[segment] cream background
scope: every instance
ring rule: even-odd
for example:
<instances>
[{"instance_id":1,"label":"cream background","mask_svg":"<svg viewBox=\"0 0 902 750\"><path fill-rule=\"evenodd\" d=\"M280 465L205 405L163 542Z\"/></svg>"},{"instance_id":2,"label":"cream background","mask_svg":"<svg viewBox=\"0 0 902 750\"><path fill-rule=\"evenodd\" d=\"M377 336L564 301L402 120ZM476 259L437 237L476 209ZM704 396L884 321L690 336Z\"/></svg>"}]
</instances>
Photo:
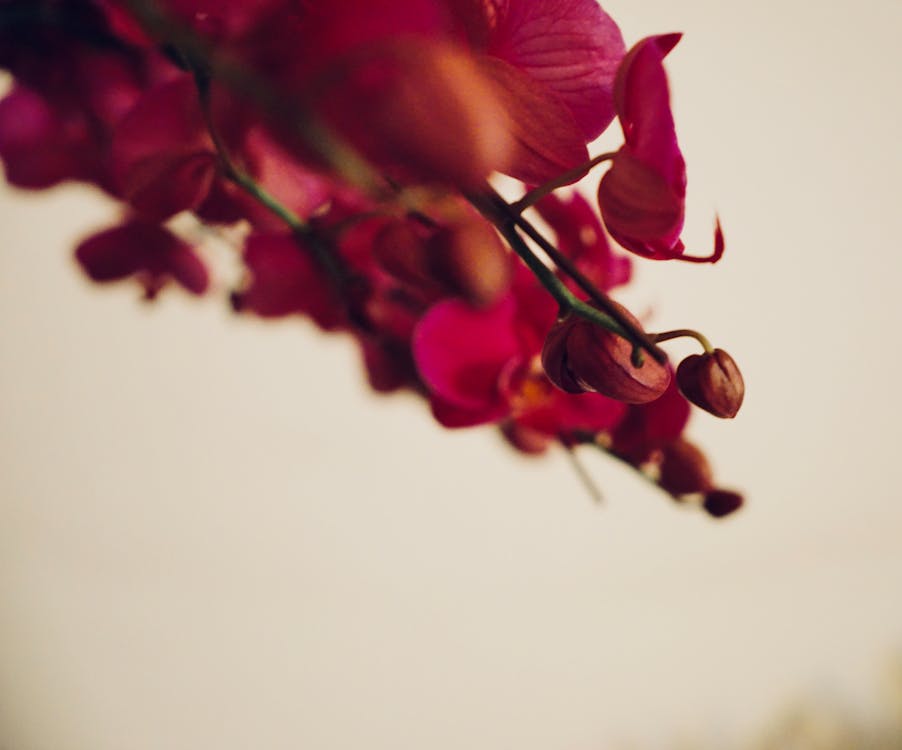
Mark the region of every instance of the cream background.
<instances>
[{"instance_id":1,"label":"cream background","mask_svg":"<svg viewBox=\"0 0 902 750\"><path fill-rule=\"evenodd\" d=\"M707 251L713 210L720 211L728 238L727 256L716 268L642 263L631 303L654 309L659 328L695 325L738 357L749 385L748 401L735 423L696 415L691 432L711 453L721 480L746 490L750 506L734 520L719 523L681 509L602 456L584 456L607 496L604 507L593 506L562 456L531 462L511 454L490 431L446 432L412 398L375 398L365 390L357 356L345 339L321 337L306 324L236 320L214 298L199 303L171 290L153 307L140 305L134 287L96 288L80 277L69 252L76 238L112 220L113 209L91 193L70 187L35 196L6 190L0 203L0 743L3 750L128 750L344 748L516 750L664 747L675 737L738 738L753 732L786 703L814 691L868 711L886 658L902 649L902 508L899 485L898 345L902 170L898 0L866 0L856 4L608 1L629 42L654 32L687 32L669 61L678 127L690 170L689 241Z\"/></svg>"}]
</instances>

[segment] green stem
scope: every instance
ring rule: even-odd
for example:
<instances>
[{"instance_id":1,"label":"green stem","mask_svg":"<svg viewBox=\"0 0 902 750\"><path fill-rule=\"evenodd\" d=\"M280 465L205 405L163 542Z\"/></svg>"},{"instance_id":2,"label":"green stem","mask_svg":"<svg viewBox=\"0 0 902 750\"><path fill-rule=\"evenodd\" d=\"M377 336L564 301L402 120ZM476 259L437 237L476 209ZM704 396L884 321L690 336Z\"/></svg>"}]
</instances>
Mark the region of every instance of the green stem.
<instances>
[{"instance_id":1,"label":"green stem","mask_svg":"<svg viewBox=\"0 0 902 750\"><path fill-rule=\"evenodd\" d=\"M713 353L714 349L709 340L702 334L691 329L678 329L670 331L654 334L649 337L657 343L682 337L690 337L695 339L700 343L707 354Z\"/></svg>"},{"instance_id":2,"label":"green stem","mask_svg":"<svg viewBox=\"0 0 902 750\"><path fill-rule=\"evenodd\" d=\"M350 320L363 330L371 327L364 314L356 309L346 293L350 282L350 274L337 256L328 240L312 229L310 225L262 187L233 161L212 116L210 97L210 77L204 69L186 56L186 60L194 75L205 124L217 154L224 177L237 185L286 224L291 230L301 250L307 250L312 253L316 261L329 277L345 306Z\"/></svg>"},{"instance_id":3,"label":"green stem","mask_svg":"<svg viewBox=\"0 0 902 750\"><path fill-rule=\"evenodd\" d=\"M583 484L591 497L598 505L604 502L603 494L576 453L575 446L563 444L565 452L577 476Z\"/></svg>"},{"instance_id":4,"label":"green stem","mask_svg":"<svg viewBox=\"0 0 902 750\"><path fill-rule=\"evenodd\" d=\"M568 171L528 192L517 201L510 204L510 209L519 214L559 188L577 181L587 175L594 166L611 159L615 156L615 152L608 152L597 156L579 166Z\"/></svg>"},{"instance_id":5,"label":"green stem","mask_svg":"<svg viewBox=\"0 0 902 750\"><path fill-rule=\"evenodd\" d=\"M557 276L529 247L517 231L516 227L510 218L499 214L493 203L477 195L469 196L469 200L490 222L494 224L514 251L524 262L533 274L558 303L562 313L573 312L625 338L629 338L628 332L614 319L603 312L578 299Z\"/></svg>"},{"instance_id":6,"label":"green stem","mask_svg":"<svg viewBox=\"0 0 902 750\"><path fill-rule=\"evenodd\" d=\"M550 242L528 221L511 208L504 198L490 187L487 187L487 199L493 208L492 214L486 216L500 229L502 223L509 222L521 230L541 248L557 266L572 279L605 314L609 318L616 322L618 329L613 328L609 325L604 326L631 341L637 349L633 358L634 364L641 365L638 348L648 351L655 360L662 363L667 361L667 356L643 330L625 316L617 304L599 289L564 255ZM594 319L579 308L595 309L590 306L577 301L578 305L568 304L569 307L576 307L583 317ZM468 200L485 213L476 202L485 202L480 196L468 195ZM550 286L543 281L544 285L551 291ZM571 293L569 298L576 299Z\"/></svg>"}]
</instances>

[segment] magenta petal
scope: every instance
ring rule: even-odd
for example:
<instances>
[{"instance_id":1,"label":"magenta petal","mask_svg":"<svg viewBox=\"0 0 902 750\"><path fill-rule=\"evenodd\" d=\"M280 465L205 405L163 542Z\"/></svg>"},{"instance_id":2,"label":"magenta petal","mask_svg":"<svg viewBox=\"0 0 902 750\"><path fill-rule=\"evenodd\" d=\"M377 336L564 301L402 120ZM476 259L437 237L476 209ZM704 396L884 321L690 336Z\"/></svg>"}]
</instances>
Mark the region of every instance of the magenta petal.
<instances>
[{"instance_id":1,"label":"magenta petal","mask_svg":"<svg viewBox=\"0 0 902 750\"><path fill-rule=\"evenodd\" d=\"M468 411L494 413L499 403L498 378L506 362L519 352L519 344L515 331L515 305L512 297L508 296L491 308L475 309L460 300L443 301L431 307L421 319L413 334L412 349L415 362L423 380L434 394L451 405Z\"/></svg>"},{"instance_id":2,"label":"magenta petal","mask_svg":"<svg viewBox=\"0 0 902 750\"><path fill-rule=\"evenodd\" d=\"M497 15L497 22L489 41L489 54L498 57L523 71L550 90L566 104L575 118L584 142L594 140L610 123L614 115L612 95L617 68L625 53L625 47L619 28L594 0L509 0L491 3Z\"/></svg>"},{"instance_id":3,"label":"magenta petal","mask_svg":"<svg viewBox=\"0 0 902 750\"><path fill-rule=\"evenodd\" d=\"M670 103L669 89L663 63L664 57L681 37L678 33L644 38L632 48L620 68L616 82L615 99L626 142L626 148L633 156L658 173L681 198L685 195L685 164L678 145Z\"/></svg>"},{"instance_id":4,"label":"magenta petal","mask_svg":"<svg viewBox=\"0 0 902 750\"><path fill-rule=\"evenodd\" d=\"M508 159L508 165L503 172L528 184L542 184L587 161L588 153L581 130L569 109L554 93L537 85L527 74L500 59L484 57L479 60L479 68L488 78L495 82L498 96L508 115L514 140L513 153Z\"/></svg>"}]
</instances>

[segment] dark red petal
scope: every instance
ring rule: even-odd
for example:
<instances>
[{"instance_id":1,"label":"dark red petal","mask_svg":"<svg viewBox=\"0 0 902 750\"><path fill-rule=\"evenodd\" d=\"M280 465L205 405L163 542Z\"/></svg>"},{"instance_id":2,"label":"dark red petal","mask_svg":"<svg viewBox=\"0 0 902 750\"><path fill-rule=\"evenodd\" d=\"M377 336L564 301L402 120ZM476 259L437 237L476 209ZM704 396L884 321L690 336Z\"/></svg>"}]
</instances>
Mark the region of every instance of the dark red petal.
<instances>
[{"instance_id":1,"label":"dark red petal","mask_svg":"<svg viewBox=\"0 0 902 750\"><path fill-rule=\"evenodd\" d=\"M492 423L504 417L507 412L506 405L501 402L487 403L475 409L467 409L443 399L434 393L430 398L430 405L433 416L443 426L449 428L460 428L469 427Z\"/></svg>"},{"instance_id":2,"label":"dark red petal","mask_svg":"<svg viewBox=\"0 0 902 750\"><path fill-rule=\"evenodd\" d=\"M130 165L127 175L120 183L124 197L137 212L149 219L163 220L181 211L199 207L209 195L215 176L217 160L213 154L201 152L170 158L163 154L158 157L152 156Z\"/></svg>"},{"instance_id":3,"label":"dark red petal","mask_svg":"<svg viewBox=\"0 0 902 750\"><path fill-rule=\"evenodd\" d=\"M141 267L143 250L135 244L132 233L125 227L117 227L94 235L81 242L75 250L76 259L83 269L92 280L99 282L113 281L125 278L134 273Z\"/></svg>"},{"instance_id":4,"label":"dark red petal","mask_svg":"<svg viewBox=\"0 0 902 750\"><path fill-rule=\"evenodd\" d=\"M181 76L175 80L148 91L120 122L114 133L111 151L111 161L115 181L125 197L140 211L151 219L163 219L179 211L198 207L209 191L215 173L216 157L206 131L193 79L189 76Z\"/></svg>"},{"instance_id":5,"label":"dark red petal","mask_svg":"<svg viewBox=\"0 0 902 750\"><path fill-rule=\"evenodd\" d=\"M190 247L182 243L171 246L166 262L169 273L188 291L195 294L202 294L206 291L209 281L209 275L206 267L201 260Z\"/></svg>"},{"instance_id":6,"label":"dark red petal","mask_svg":"<svg viewBox=\"0 0 902 750\"><path fill-rule=\"evenodd\" d=\"M542 184L583 163L589 158L582 133L569 108L550 90L537 85L527 74L500 59L484 57L479 60L480 69L495 82L500 100L510 120L510 127L515 143L507 165L501 171L528 184Z\"/></svg>"},{"instance_id":7,"label":"dark red petal","mask_svg":"<svg viewBox=\"0 0 902 750\"><path fill-rule=\"evenodd\" d=\"M515 309L512 297L507 297L493 307L476 310L460 300L448 300L434 305L421 319L413 335L412 347L414 359L421 376L431 391L449 404L474 412L494 412L499 404L498 378L507 361L519 352L519 344L515 331Z\"/></svg>"},{"instance_id":8,"label":"dark red petal","mask_svg":"<svg viewBox=\"0 0 902 750\"><path fill-rule=\"evenodd\" d=\"M416 371L412 361L409 348L406 344L386 338L367 336L361 336L359 340L369 383L374 390L384 393L395 391L406 386L413 386L416 382Z\"/></svg>"},{"instance_id":9,"label":"dark red petal","mask_svg":"<svg viewBox=\"0 0 902 750\"><path fill-rule=\"evenodd\" d=\"M80 176L80 166L89 145L86 123L77 117L66 122L41 95L22 87L17 87L0 102L0 157L3 161L7 180L18 187L37 189L49 187L63 180Z\"/></svg>"},{"instance_id":10,"label":"dark red petal","mask_svg":"<svg viewBox=\"0 0 902 750\"><path fill-rule=\"evenodd\" d=\"M322 273L306 248L298 244L298 240L289 235L257 234L249 236L245 245L244 261L250 273L250 282L244 290L234 295L233 301L239 310L247 309L263 317L278 317L296 313L308 314L323 328L332 328L338 325L343 316L343 308L336 296L330 280Z\"/></svg>"},{"instance_id":11,"label":"dark red petal","mask_svg":"<svg viewBox=\"0 0 902 750\"><path fill-rule=\"evenodd\" d=\"M636 463L640 463L646 459L651 451L679 437L687 424L691 410L689 403L680 393L673 379L669 387L660 398L650 403L630 407L625 419L615 431L613 449L619 454Z\"/></svg>"},{"instance_id":12,"label":"dark red petal","mask_svg":"<svg viewBox=\"0 0 902 750\"><path fill-rule=\"evenodd\" d=\"M494 29L489 39L488 53L518 68L564 103L574 117L583 141L588 142L595 139L610 123L614 115L612 92L617 68L625 53L625 47L619 28L594 0L509 0L495 5L497 15Z\"/></svg>"},{"instance_id":13,"label":"dark red petal","mask_svg":"<svg viewBox=\"0 0 902 750\"><path fill-rule=\"evenodd\" d=\"M435 39L450 29L450 18L444 5L436 0L331 0L327 2L305 2L302 14L302 38L297 40L299 46L297 51L304 57L307 66L326 64L347 53L353 53L367 46L406 37L410 38Z\"/></svg>"},{"instance_id":14,"label":"dark red petal","mask_svg":"<svg viewBox=\"0 0 902 750\"><path fill-rule=\"evenodd\" d=\"M623 418L629 407L621 402L596 393L568 394L555 390L551 398L542 406L517 417L518 422L526 426L550 435L561 436L578 432L598 433L611 431Z\"/></svg>"},{"instance_id":15,"label":"dark red petal","mask_svg":"<svg viewBox=\"0 0 902 750\"><path fill-rule=\"evenodd\" d=\"M172 277L190 292L200 294L206 290L208 283L208 274L205 266L189 245L160 225L134 220L96 234L81 242L75 251L76 259L88 275L95 281L104 282L118 280L136 274L151 298L164 285L167 278Z\"/></svg>"}]
</instances>

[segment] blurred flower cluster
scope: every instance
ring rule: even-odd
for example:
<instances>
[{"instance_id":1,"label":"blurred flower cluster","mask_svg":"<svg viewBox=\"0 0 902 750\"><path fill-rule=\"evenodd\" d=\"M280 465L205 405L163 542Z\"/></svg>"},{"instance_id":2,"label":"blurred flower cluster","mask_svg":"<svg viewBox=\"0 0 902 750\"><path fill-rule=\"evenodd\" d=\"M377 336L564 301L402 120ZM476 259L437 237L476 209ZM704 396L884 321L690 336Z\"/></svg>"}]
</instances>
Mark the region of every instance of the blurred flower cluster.
<instances>
[{"instance_id":1,"label":"blurred flower cluster","mask_svg":"<svg viewBox=\"0 0 902 750\"><path fill-rule=\"evenodd\" d=\"M742 496L715 483L705 454L684 436L691 402L719 417L735 416L745 388L733 358L688 328L652 334L609 293L630 281L632 258L716 263L725 249L718 221L710 255L689 254L681 240L687 177L675 130L663 61L680 39L679 34L650 35L628 49L614 20L592 0L61 0L0 0L0 65L11 72L15 84L0 104L0 155L10 184L39 191L70 179L94 185L122 204L122 220L80 241L74 253L85 273L96 282L131 281L151 300L169 283L198 296L210 288L210 271L190 240L173 229L171 218L188 211L208 227L240 227L243 275L229 294L235 312L267 318L304 316L324 330L349 334L358 343L371 386L382 393L404 389L421 395L446 428L495 424L513 447L530 455L589 443L636 467L672 496L723 517L741 506ZM695 338L705 350L673 368L659 344L682 335ZM617 119L624 138L619 150L591 157L587 146ZM595 204L567 187L604 164ZM517 200L505 199L488 180L499 173L521 185Z\"/></svg>"}]
</instances>

